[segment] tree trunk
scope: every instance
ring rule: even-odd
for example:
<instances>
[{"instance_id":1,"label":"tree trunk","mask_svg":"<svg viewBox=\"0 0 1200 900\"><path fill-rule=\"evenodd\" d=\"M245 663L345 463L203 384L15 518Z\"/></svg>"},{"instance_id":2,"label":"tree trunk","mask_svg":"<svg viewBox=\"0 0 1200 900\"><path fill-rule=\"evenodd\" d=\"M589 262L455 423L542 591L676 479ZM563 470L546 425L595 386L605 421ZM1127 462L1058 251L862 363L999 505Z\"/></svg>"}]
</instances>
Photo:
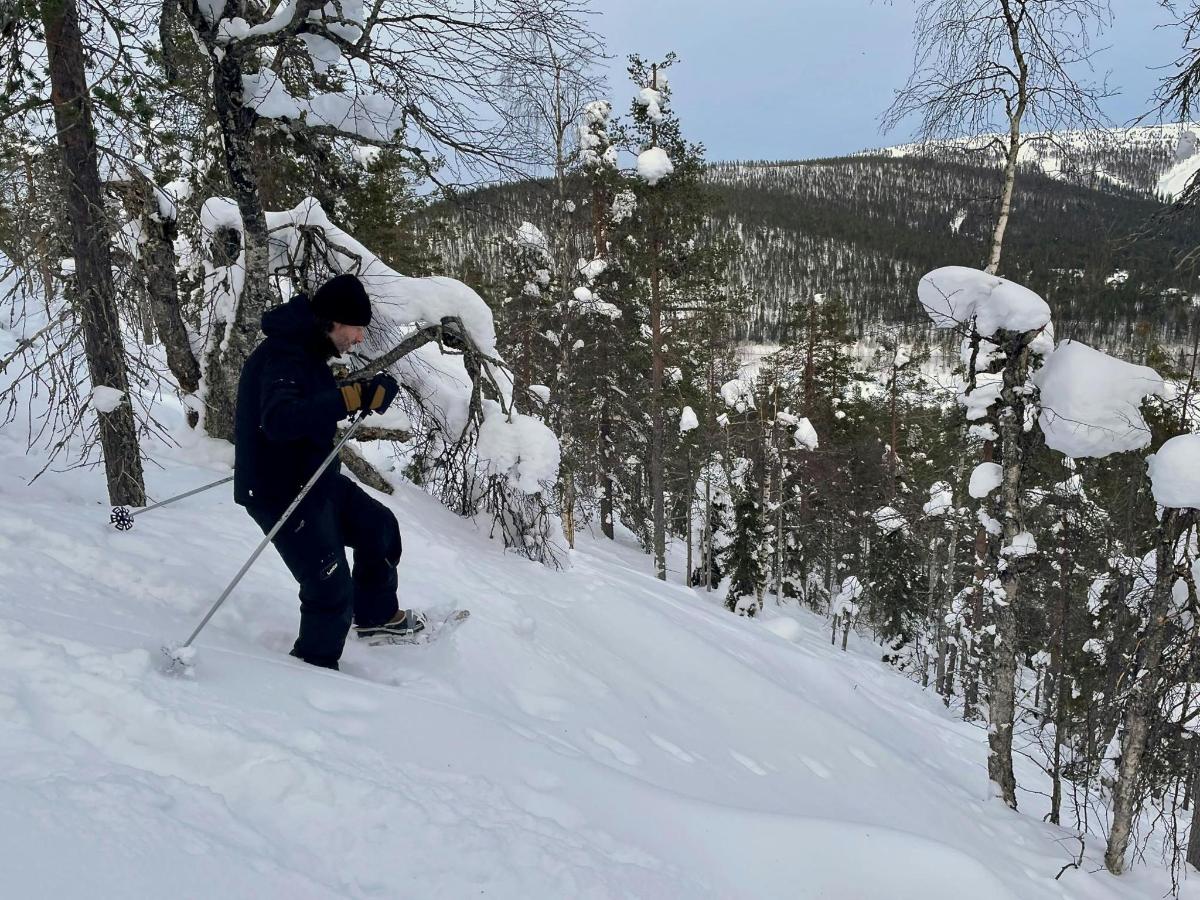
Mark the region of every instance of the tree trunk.
<instances>
[{"instance_id":1,"label":"tree trunk","mask_svg":"<svg viewBox=\"0 0 1200 900\"><path fill-rule=\"evenodd\" d=\"M125 363L125 354L114 290L108 229L106 223L76 0L43 0L40 10L45 32L58 146L62 154L63 191L70 221L75 267L75 304L81 318L85 352L92 386L107 386L123 393L122 401L110 412L97 412L110 502L116 505L141 506L145 504L143 473Z\"/></svg>"},{"instance_id":2,"label":"tree trunk","mask_svg":"<svg viewBox=\"0 0 1200 900\"><path fill-rule=\"evenodd\" d=\"M1171 605L1175 563L1175 549L1184 519L1179 510L1166 509L1160 521L1156 546L1155 581L1141 656L1134 663L1135 678L1122 724L1121 756L1113 789L1113 814L1105 857L1105 866L1114 876L1122 873L1134 818L1139 804L1138 785L1140 762L1145 751L1151 723L1157 707L1158 668L1167 639L1167 616Z\"/></svg>"},{"instance_id":3,"label":"tree trunk","mask_svg":"<svg viewBox=\"0 0 1200 900\"><path fill-rule=\"evenodd\" d=\"M942 693L945 705L949 706L950 701L954 691L954 677L958 655L958 646L954 643L950 643L947 652L947 659L945 669L945 678L942 687Z\"/></svg>"},{"instance_id":4,"label":"tree trunk","mask_svg":"<svg viewBox=\"0 0 1200 900\"><path fill-rule=\"evenodd\" d=\"M136 176L133 182L134 196L145 242L142 246L138 264L146 283L155 330L165 349L168 366L184 395L194 395L200 386L201 372L180 309L177 269L178 263L174 245L177 234L177 222L161 215L153 185L148 179ZM194 427L194 412L189 412L189 421Z\"/></svg>"},{"instance_id":5,"label":"tree trunk","mask_svg":"<svg viewBox=\"0 0 1200 900\"><path fill-rule=\"evenodd\" d=\"M1192 813L1186 858L1188 863L1194 868L1200 870L1200 802L1194 802L1192 808ZM1191 776L1192 794L1196 797L1200 789L1200 755L1193 750L1192 757L1193 762Z\"/></svg>"},{"instance_id":6,"label":"tree trunk","mask_svg":"<svg viewBox=\"0 0 1200 900\"><path fill-rule=\"evenodd\" d=\"M1012 762L1012 744L1015 710L1018 645L1015 606L1019 598L1023 559L1013 554L999 570L1000 592L993 596L995 632L993 675L989 697L989 777L998 790L1001 799L1012 809L1017 809L1015 777ZM1024 386L1029 363L1029 345L1037 332L1014 334L1001 332L1005 339L1006 353L1001 400L1003 406L999 416L1002 447L1002 526L1005 545L1011 547L1017 535L1024 531L1020 495L1024 448L1021 444L1025 414Z\"/></svg>"},{"instance_id":7,"label":"tree trunk","mask_svg":"<svg viewBox=\"0 0 1200 900\"><path fill-rule=\"evenodd\" d=\"M214 437L232 441L238 380L244 362L256 345L262 316L271 303L268 232L256 174L253 167L253 132L258 115L243 105L243 51L237 42L218 46L213 28L194 0L184 0L183 8L193 28L207 48L213 68L212 84L215 116L221 132L226 174L242 220L242 262L245 272L244 284L231 320L213 322L213 327L221 330L212 340L205 366L205 430Z\"/></svg>"},{"instance_id":8,"label":"tree trunk","mask_svg":"<svg viewBox=\"0 0 1200 900\"><path fill-rule=\"evenodd\" d=\"M1021 143L1021 131L1023 119L1029 100L1029 69L1021 41L1019 20L1025 14L1023 2L1017 12L1011 8L1011 0L1000 0L1002 14L1009 34L1010 44L1016 66L1017 93L1015 103L1009 109L1009 133L1004 174L1004 181L996 224L993 232L986 271L990 274L996 274L999 269L1003 242L1011 211Z\"/></svg>"},{"instance_id":9,"label":"tree trunk","mask_svg":"<svg viewBox=\"0 0 1200 900\"><path fill-rule=\"evenodd\" d=\"M936 650L940 649L941 623L944 617L937 604L937 592L938 554L941 541L935 538L930 544L930 551L927 572L927 618L933 618L935 623L934 630L934 637L932 645ZM922 686L927 688L929 684L929 677L930 661L926 650L926 657L922 664ZM928 632L926 632L926 649L929 646ZM939 680L935 677L935 683Z\"/></svg>"}]
</instances>

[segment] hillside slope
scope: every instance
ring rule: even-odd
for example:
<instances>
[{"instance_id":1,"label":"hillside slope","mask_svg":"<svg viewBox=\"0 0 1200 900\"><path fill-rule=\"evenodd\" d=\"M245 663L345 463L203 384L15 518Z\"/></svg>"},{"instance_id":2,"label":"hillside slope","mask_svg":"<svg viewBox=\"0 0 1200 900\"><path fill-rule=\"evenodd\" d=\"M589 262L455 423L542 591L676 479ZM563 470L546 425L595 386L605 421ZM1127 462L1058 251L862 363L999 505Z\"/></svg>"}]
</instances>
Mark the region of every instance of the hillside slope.
<instances>
[{"instance_id":1,"label":"hillside slope","mask_svg":"<svg viewBox=\"0 0 1200 900\"><path fill-rule=\"evenodd\" d=\"M981 265L985 258L1001 182L998 167L902 153L823 160L713 164L708 171L716 206L710 226L714 233L737 235L742 246L729 270L729 283L744 294L749 309L738 327L739 338L774 342L786 337L786 325L816 292L843 298L860 336L878 323L904 326L914 337L928 328L912 293L924 272L945 264ZM1005 246L1004 273L1052 299L1061 335L1124 352L1135 333L1148 333L1169 344L1186 342L1195 275L1177 268L1181 253L1200 244L1200 225L1194 217L1162 218L1168 206L1143 191L1102 179L1085 186L1031 168L1020 177ZM559 218L548 183L533 181L489 187L463 197L460 206L437 206L428 213L445 226L435 244L449 270L482 287L501 280L503 243L526 220L544 229ZM581 185L570 191L580 201L572 217L576 254L590 257L590 215ZM1181 173L1200 157L1182 163ZM1162 170L1172 176L1164 157Z\"/></svg>"},{"instance_id":2,"label":"hillside slope","mask_svg":"<svg viewBox=\"0 0 1200 900\"><path fill-rule=\"evenodd\" d=\"M625 545L586 540L561 573L506 554L478 528L403 482L389 503L403 531L402 600L417 607L470 607L475 615L452 638L424 647L349 648L342 673L313 669L287 657L297 614L293 585L273 551L264 556L201 637L194 679L169 678L158 671L160 644L185 636L260 536L221 488L145 515L128 534L110 529L100 473L74 469L27 483L43 462L9 430L0 433L0 567L6 587L0 597L0 834L0 860L10 896L346 897L941 898L1158 898L1169 888L1165 870L1145 865L1119 881L1101 871L1099 840L1089 837L1085 865L1054 878L1077 851L1071 832L1041 822L1044 799L1026 791L1020 816L986 799L984 732L955 718L931 695L878 662L878 647L854 637L849 654L830 648L825 620L793 609L769 609L758 621L732 617L709 598L651 578L647 558ZM226 472L223 447L187 438L178 409L161 411L185 447L155 450L164 467L149 471L151 495L162 498ZM1020 784L1041 790L1039 771L1018 759Z\"/></svg>"}]
</instances>

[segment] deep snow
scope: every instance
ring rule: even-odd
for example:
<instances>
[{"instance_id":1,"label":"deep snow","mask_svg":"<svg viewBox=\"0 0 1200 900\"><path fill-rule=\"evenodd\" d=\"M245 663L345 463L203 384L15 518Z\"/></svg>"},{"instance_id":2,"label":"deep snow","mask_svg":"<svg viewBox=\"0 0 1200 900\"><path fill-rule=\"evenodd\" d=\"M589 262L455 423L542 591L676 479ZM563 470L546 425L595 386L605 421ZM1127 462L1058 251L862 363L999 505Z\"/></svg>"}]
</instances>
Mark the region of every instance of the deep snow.
<instances>
[{"instance_id":1,"label":"deep snow","mask_svg":"<svg viewBox=\"0 0 1200 900\"><path fill-rule=\"evenodd\" d=\"M1115 880L1100 867L1101 842L1090 836L1084 868L1054 877L1078 850L1071 831L1044 824L1045 797L1023 790L1021 815L987 799L984 730L960 721L932 695L879 662L879 647L852 634L849 654L830 646L825 619L772 604L757 621L733 617L712 597L652 578L648 559L629 546L585 537L563 573L505 554L480 526L458 518L403 481L389 503L404 535L401 603L426 608L470 607L474 616L450 638L424 647L349 647L342 674L310 668L286 656L297 620L294 587L273 550L264 555L200 638L194 679L167 678L157 668L161 644L185 637L260 537L224 486L138 518L130 533L113 531L99 471L50 472L29 486L42 461L12 428L0 432L0 773L0 858L7 897L103 897L898 898L1102 898L1162 896L1168 874L1151 863ZM222 448L193 440L187 448L156 449L147 485L156 500L225 475ZM1021 785L1042 790L1045 778L1023 757L1016 764Z\"/></svg>"}]
</instances>

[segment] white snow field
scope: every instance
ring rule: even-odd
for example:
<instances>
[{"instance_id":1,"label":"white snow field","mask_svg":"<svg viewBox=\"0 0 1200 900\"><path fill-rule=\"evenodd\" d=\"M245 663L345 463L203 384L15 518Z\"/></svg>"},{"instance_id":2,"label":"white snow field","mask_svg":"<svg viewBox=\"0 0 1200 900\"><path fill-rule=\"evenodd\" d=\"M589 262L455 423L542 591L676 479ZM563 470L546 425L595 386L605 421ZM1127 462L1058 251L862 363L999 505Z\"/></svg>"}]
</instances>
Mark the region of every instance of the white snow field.
<instances>
[{"instance_id":1,"label":"white snow field","mask_svg":"<svg viewBox=\"0 0 1200 900\"><path fill-rule=\"evenodd\" d=\"M160 646L185 637L261 536L225 486L140 517L130 533L112 529L100 471L75 469L28 482L44 463L13 426L0 432L0 891L5 898L891 898L1119 898L1164 896L1171 881L1153 858L1119 880L1102 871L1100 840L1089 837L1083 866L1054 878L1079 849L1071 831L1042 823L1046 797L1022 791L1020 815L987 798L984 731L957 720L934 696L879 663L879 647L852 635L849 654L831 647L823 618L773 606L757 621L733 617L713 599L652 578L648 558L626 546L585 538L566 572L554 572L504 552L485 532L404 483L387 502L400 519L404 540L402 603L422 607L470 607L473 618L452 636L427 646L349 647L341 674L312 668L286 656L298 618L294 584L270 549L200 637L194 678L170 678L159 671ZM157 450L146 476L156 500L226 475L223 453L195 441L186 449ZM1042 790L1041 774L1024 758L1016 760L1021 785ZM1198 879L1184 884L1183 895L1196 898Z\"/></svg>"}]
</instances>

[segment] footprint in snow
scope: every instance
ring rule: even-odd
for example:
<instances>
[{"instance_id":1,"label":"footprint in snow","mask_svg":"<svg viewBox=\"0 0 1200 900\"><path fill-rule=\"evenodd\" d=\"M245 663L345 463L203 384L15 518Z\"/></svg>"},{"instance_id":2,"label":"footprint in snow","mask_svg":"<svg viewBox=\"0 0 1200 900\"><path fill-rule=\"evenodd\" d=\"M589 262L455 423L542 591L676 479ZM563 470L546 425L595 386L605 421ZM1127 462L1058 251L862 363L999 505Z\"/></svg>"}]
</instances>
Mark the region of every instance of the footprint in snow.
<instances>
[{"instance_id":1,"label":"footprint in snow","mask_svg":"<svg viewBox=\"0 0 1200 900\"><path fill-rule=\"evenodd\" d=\"M876 763L863 751L857 747L849 746L846 750L861 763L871 768L878 768Z\"/></svg>"},{"instance_id":2,"label":"footprint in snow","mask_svg":"<svg viewBox=\"0 0 1200 900\"><path fill-rule=\"evenodd\" d=\"M814 774L820 778L826 780L831 777L831 772L826 766L806 756L800 755L801 762Z\"/></svg>"},{"instance_id":3,"label":"footprint in snow","mask_svg":"<svg viewBox=\"0 0 1200 900\"><path fill-rule=\"evenodd\" d=\"M561 721L570 706L567 702L556 696L518 689L514 689L512 693L517 706L527 715L536 718L553 722Z\"/></svg>"},{"instance_id":4,"label":"footprint in snow","mask_svg":"<svg viewBox=\"0 0 1200 900\"><path fill-rule=\"evenodd\" d=\"M695 762L696 758L681 748L667 740L652 733L647 733L648 738L658 747L682 762L689 764Z\"/></svg>"},{"instance_id":5,"label":"footprint in snow","mask_svg":"<svg viewBox=\"0 0 1200 900\"><path fill-rule=\"evenodd\" d=\"M619 741L593 729L586 729L586 733L595 743L609 751L617 760L627 765L634 766L639 765L641 760L637 753Z\"/></svg>"},{"instance_id":6,"label":"footprint in snow","mask_svg":"<svg viewBox=\"0 0 1200 900\"><path fill-rule=\"evenodd\" d=\"M306 695L306 699L313 708L319 711L329 713L368 713L376 711L379 707L377 703L366 698L352 694L320 689L310 689Z\"/></svg>"},{"instance_id":7,"label":"footprint in snow","mask_svg":"<svg viewBox=\"0 0 1200 900\"><path fill-rule=\"evenodd\" d=\"M754 760L731 749L730 754L734 759L754 774L764 777L767 773L765 769Z\"/></svg>"}]
</instances>

